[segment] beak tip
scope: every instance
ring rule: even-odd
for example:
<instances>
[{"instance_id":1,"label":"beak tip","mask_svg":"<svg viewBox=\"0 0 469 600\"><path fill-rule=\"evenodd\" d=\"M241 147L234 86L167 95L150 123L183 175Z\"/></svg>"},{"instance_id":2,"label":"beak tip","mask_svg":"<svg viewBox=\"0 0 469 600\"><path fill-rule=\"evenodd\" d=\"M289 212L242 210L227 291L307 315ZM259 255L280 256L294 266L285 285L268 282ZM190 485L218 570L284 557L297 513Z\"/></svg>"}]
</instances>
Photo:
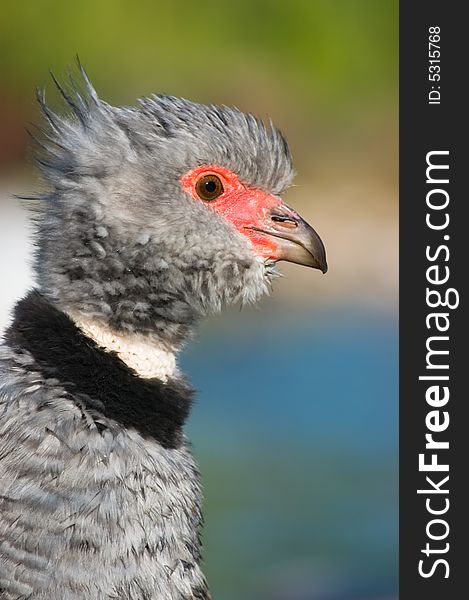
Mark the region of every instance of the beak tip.
<instances>
[{"instance_id":1,"label":"beak tip","mask_svg":"<svg viewBox=\"0 0 469 600\"><path fill-rule=\"evenodd\" d=\"M318 250L314 253L312 253L314 258L315 263L315 267L323 273L321 274L327 274L329 267L326 258L326 254L324 246L318 237L320 242L320 246Z\"/></svg>"},{"instance_id":2,"label":"beak tip","mask_svg":"<svg viewBox=\"0 0 469 600\"><path fill-rule=\"evenodd\" d=\"M328 271L328 265L325 259L314 259L314 264L311 264L314 268L320 270L322 274L326 274Z\"/></svg>"}]
</instances>

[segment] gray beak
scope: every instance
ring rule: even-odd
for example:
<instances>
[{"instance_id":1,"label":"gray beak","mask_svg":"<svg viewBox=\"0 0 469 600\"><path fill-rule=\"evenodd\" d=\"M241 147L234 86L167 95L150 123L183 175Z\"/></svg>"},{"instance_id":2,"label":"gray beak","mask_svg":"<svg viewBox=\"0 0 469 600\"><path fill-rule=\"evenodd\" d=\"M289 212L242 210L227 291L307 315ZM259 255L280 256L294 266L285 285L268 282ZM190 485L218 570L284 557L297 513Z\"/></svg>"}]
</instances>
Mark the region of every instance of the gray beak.
<instances>
[{"instance_id":1,"label":"gray beak","mask_svg":"<svg viewBox=\"0 0 469 600\"><path fill-rule=\"evenodd\" d=\"M328 269L324 244L315 230L291 208L282 203L268 211L259 227L255 227L256 230L267 235L277 238L276 260L282 260L318 269L325 273Z\"/></svg>"}]
</instances>

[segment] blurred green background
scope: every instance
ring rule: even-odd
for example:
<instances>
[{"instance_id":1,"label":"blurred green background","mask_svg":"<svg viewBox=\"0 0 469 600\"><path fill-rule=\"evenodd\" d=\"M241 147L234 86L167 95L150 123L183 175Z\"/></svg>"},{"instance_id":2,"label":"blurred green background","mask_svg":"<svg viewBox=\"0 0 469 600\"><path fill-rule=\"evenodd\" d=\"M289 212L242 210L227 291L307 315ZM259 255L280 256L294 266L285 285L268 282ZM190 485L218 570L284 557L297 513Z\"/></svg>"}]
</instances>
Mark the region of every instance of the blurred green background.
<instances>
[{"instance_id":1,"label":"blurred green background","mask_svg":"<svg viewBox=\"0 0 469 600\"><path fill-rule=\"evenodd\" d=\"M273 296L256 309L231 313L203 325L200 339L188 348L181 362L201 392L188 428L203 472L206 498L205 569L215 598L222 600L379 600L397 597L397 115L398 0L211 1L85 0L74 3L55 0L3 1L0 13L0 280L2 284L0 327L7 323L12 302L31 284L29 231L25 215L11 194L30 191L37 185L24 126L40 119L34 100L34 88L44 86L51 105L60 105L47 71L63 76L78 53L101 97L112 104L131 104L139 97L161 91L203 102L224 103L273 119L290 141L298 177L286 197L320 233L327 247L330 270L326 276L295 266L282 266L285 277L276 284Z\"/></svg>"}]
</instances>

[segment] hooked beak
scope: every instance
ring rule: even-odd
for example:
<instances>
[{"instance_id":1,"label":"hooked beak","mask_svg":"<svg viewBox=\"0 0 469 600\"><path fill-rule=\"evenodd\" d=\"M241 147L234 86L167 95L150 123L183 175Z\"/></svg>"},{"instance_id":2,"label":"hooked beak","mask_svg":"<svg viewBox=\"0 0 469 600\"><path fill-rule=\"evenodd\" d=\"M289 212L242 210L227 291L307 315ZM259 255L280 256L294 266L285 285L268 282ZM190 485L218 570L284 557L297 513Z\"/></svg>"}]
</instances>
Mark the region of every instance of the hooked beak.
<instances>
[{"instance_id":1,"label":"hooked beak","mask_svg":"<svg viewBox=\"0 0 469 600\"><path fill-rule=\"evenodd\" d=\"M283 260L321 270L325 274L328 269L324 244L315 230L291 208L283 203L269 209L259 223L248 228L275 239L275 255L271 257L275 260Z\"/></svg>"}]
</instances>

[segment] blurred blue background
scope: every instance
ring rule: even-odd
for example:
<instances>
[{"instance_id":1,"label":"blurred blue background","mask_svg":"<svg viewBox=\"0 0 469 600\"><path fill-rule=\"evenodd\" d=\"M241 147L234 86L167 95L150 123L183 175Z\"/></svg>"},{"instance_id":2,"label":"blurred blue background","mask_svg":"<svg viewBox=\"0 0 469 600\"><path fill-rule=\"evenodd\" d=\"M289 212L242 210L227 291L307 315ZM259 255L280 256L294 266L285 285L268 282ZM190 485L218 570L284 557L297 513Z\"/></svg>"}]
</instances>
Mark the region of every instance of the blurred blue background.
<instances>
[{"instance_id":1,"label":"blurred blue background","mask_svg":"<svg viewBox=\"0 0 469 600\"><path fill-rule=\"evenodd\" d=\"M0 19L0 328L7 325L12 304L32 283L30 229L26 214L13 198L15 192L26 193L40 186L32 166L24 126L29 120L39 122L33 88L45 85L51 105L60 106L47 73L49 69L62 76L78 52L102 98L114 104L134 103L136 97L155 92L173 93L199 101L232 104L263 117L270 116L288 137L298 173L296 184L285 197L319 232L327 247L330 270L326 276L294 265L280 265L285 276L274 285L274 294L252 309L233 310L202 325L199 338L189 345L179 361L199 392L188 429L203 476L205 494L204 567L216 600L388 600L397 598L397 376L397 0L300 0L180 2L108 0L67 3L54 0L26 3L5 0Z\"/></svg>"},{"instance_id":2,"label":"blurred blue background","mask_svg":"<svg viewBox=\"0 0 469 600\"><path fill-rule=\"evenodd\" d=\"M225 599L247 598L288 600L390 598L397 588L397 476L396 455L397 425L397 334L394 318L362 311L321 311L290 314L287 307L273 324L269 318L249 315L241 332L239 318L204 333L196 346L189 349L182 362L200 392L189 429L204 474L207 518L205 534L208 573L213 572L214 591Z\"/></svg>"}]
</instances>

